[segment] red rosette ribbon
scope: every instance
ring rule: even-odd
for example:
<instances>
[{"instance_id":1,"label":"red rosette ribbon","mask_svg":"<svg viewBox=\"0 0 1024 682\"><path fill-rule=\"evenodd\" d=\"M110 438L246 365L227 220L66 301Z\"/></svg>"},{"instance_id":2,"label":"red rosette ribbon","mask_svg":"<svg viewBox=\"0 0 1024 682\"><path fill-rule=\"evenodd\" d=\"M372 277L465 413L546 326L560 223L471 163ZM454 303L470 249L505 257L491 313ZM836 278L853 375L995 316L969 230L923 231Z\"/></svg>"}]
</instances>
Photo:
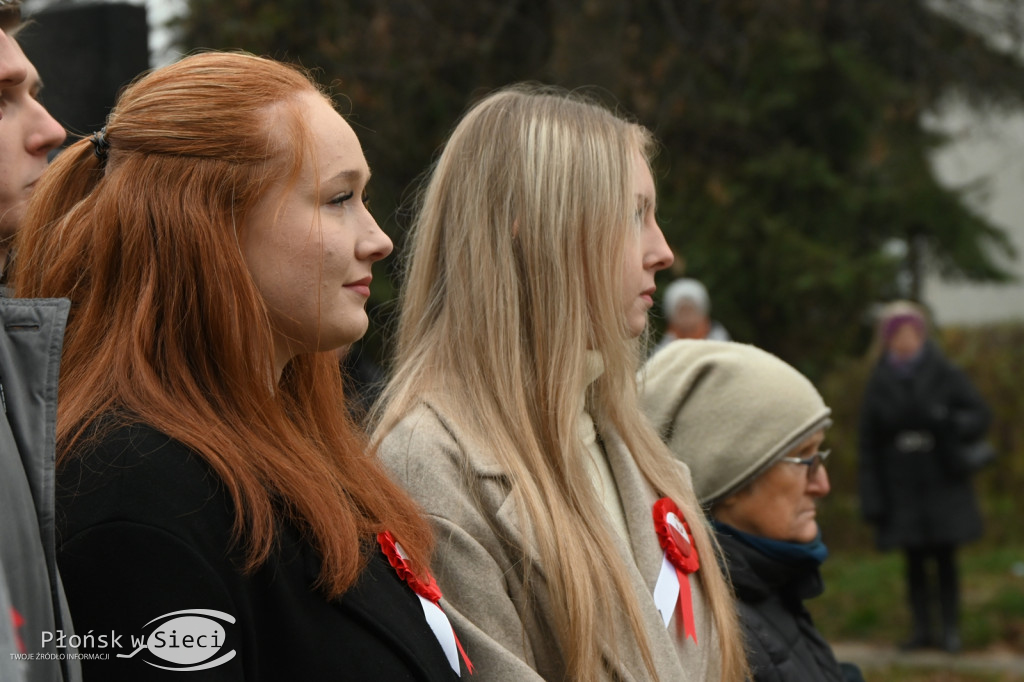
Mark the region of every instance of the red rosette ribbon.
<instances>
[{"instance_id":1,"label":"red rosette ribbon","mask_svg":"<svg viewBox=\"0 0 1024 682\"><path fill-rule=\"evenodd\" d=\"M399 577L408 584L411 589L417 594L436 604L442 598L442 593L432 575L427 571L424 581L412 569L403 551L389 530L379 533L377 539L385 556L390 564L396 571Z\"/></svg>"},{"instance_id":2,"label":"red rosette ribbon","mask_svg":"<svg viewBox=\"0 0 1024 682\"><path fill-rule=\"evenodd\" d=\"M412 568L403 550L390 531L381 531L377 537L378 543L389 563L395 570L401 580L407 583L414 593L424 601L428 602L440 612L440 616L447 623L447 618L440 607L439 602L443 595L433 576L428 571L422 579ZM449 627L457 649L470 675L474 673L474 667L449 622ZM427 616L428 623L444 649L444 638L441 633L437 632L430 617ZM457 661L450 659L457 674ZM428 606L424 605L425 613Z\"/></svg>"},{"instance_id":3,"label":"red rosette ribbon","mask_svg":"<svg viewBox=\"0 0 1024 682\"><path fill-rule=\"evenodd\" d=\"M697 571L700 565L697 549L692 540L692 532L684 516L672 499L666 497L658 500L653 506L653 519L657 535L666 557L675 570L679 585L677 632L681 638L685 628L685 636L692 637L697 642L696 626L693 613L692 596L689 575Z\"/></svg>"}]
</instances>

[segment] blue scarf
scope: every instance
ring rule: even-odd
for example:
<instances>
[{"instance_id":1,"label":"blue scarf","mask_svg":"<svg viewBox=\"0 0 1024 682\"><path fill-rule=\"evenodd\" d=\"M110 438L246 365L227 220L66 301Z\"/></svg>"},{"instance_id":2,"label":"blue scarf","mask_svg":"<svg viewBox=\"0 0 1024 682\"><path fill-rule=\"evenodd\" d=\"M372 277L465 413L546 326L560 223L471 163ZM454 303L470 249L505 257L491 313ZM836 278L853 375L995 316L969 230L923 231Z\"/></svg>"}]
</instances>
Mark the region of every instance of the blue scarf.
<instances>
[{"instance_id":1,"label":"blue scarf","mask_svg":"<svg viewBox=\"0 0 1024 682\"><path fill-rule=\"evenodd\" d=\"M820 529L817 537L810 543L800 543L781 541L766 538L744 532L713 519L712 524L716 531L736 538L767 556L788 563L801 563L808 562L817 565L822 564L828 555L828 549L822 540Z\"/></svg>"}]
</instances>

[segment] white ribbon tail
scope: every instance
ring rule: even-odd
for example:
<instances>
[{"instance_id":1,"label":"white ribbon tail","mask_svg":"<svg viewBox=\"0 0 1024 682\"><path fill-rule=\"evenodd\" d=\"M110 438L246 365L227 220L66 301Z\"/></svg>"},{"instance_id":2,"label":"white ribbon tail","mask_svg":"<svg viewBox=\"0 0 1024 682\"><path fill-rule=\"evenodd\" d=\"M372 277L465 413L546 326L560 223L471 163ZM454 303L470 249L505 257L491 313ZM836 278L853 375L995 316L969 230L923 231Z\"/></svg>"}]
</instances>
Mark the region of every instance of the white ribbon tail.
<instances>
[{"instance_id":1,"label":"white ribbon tail","mask_svg":"<svg viewBox=\"0 0 1024 682\"><path fill-rule=\"evenodd\" d=\"M667 555L663 553L663 560L653 593L654 602L663 619L666 628L669 626L678 601L680 590L679 580L675 569Z\"/></svg>"},{"instance_id":2,"label":"white ribbon tail","mask_svg":"<svg viewBox=\"0 0 1024 682\"><path fill-rule=\"evenodd\" d=\"M417 594L420 601L427 622L443 650L450 665L457 675L461 676L459 656L454 631L447 617L438 605Z\"/></svg>"}]
</instances>

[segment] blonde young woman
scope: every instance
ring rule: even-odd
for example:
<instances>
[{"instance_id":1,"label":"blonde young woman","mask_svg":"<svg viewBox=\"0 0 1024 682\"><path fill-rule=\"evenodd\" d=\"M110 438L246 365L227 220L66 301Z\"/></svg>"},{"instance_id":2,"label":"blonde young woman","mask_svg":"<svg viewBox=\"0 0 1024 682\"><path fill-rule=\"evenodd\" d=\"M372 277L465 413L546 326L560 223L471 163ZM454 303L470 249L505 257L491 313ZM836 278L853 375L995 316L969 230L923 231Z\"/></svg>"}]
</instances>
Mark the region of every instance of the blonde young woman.
<instances>
[{"instance_id":1,"label":"blonde young woman","mask_svg":"<svg viewBox=\"0 0 1024 682\"><path fill-rule=\"evenodd\" d=\"M684 466L675 462L637 409L635 378L656 273L673 260L655 219L655 189L648 161L653 145L649 132L573 95L522 86L499 91L473 106L453 132L424 189L411 240L393 375L377 414L375 435L386 463L425 509L438 534L434 569L456 629L483 680L740 680L746 669L732 603ZM669 499L688 523L700 568L691 573L667 571L682 599L654 599L668 551L655 524L655 502Z\"/></svg>"}]
</instances>

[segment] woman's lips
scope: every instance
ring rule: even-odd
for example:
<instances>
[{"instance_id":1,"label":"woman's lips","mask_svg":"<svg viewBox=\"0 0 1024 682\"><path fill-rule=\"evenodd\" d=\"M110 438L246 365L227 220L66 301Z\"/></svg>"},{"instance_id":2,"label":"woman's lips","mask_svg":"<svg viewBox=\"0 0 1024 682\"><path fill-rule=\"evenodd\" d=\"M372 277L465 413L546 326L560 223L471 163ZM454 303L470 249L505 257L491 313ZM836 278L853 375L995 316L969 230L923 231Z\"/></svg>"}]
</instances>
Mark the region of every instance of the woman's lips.
<instances>
[{"instance_id":1,"label":"woman's lips","mask_svg":"<svg viewBox=\"0 0 1024 682\"><path fill-rule=\"evenodd\" d=\"M344 287L365 297L369 297L370 293L370 284L372 280L372 277L367 277L360 280L346 284Z\"/></svg>"}]
</instances>

